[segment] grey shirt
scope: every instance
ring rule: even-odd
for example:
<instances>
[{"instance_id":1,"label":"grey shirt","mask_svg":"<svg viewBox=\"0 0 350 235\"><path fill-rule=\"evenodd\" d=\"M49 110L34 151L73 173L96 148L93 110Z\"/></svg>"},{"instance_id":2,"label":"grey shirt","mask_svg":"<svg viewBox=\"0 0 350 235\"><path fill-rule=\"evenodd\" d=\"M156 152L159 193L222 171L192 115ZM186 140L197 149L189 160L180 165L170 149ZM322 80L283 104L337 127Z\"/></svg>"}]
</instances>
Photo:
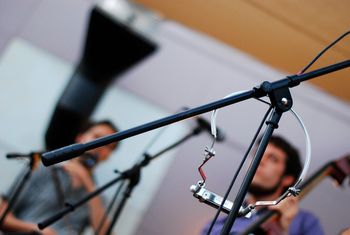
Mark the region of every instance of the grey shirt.
<instances>
[{"instance_id":1,"label":"grey shirt","mask_svg":"<svg viewBox=\"0 0 350 235\"><path fill-rule=\"evenodd\" d=\"M71 182L69 174L60 166L56 166L47 168L41 166L33 172L31 177L25 186L13 208L13 212L16 217L24 221L36 223L42 222L64 208L64 202L75 203L88 194L84 188L73 188ZM85 226L89 224L89 212L88 205L83 204L50 226L57 231L58 234L63 235L72 235L79 234Z\"/></svg>"}]
</instances>

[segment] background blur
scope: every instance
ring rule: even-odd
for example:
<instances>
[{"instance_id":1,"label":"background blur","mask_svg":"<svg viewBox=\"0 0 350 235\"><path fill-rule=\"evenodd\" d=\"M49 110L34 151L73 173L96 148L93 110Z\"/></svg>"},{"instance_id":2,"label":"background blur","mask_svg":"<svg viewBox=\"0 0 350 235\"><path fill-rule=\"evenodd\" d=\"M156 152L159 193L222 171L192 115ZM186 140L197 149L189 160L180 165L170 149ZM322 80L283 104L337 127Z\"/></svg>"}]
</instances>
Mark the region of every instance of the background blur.
<instances>
[{"instance_id":1,"label":"background blur","mask_svg":"<svg viewBox=\"0 0 350 235\"><path fill-rule=\"evenodd\" d=\"M348 29L350 21L345 9L349 9L348 1L286 1L282 4L278 1L156 1L147 0L137 1L140 5L124 1L63 0L59 1L45 0L8 1L0 0L0 105L1 109L0 136L1 172L0 191L5 192L25 166L25 161L6 160L5 155L10 152L28 152L44 149L44 135L57 102L82 56L91 9L97 5L112 18L139 32L159 46L156 51L118 76L110 85L93 113L93 119L110 118L124 130L177 112L185 106L194 107L219 99L235 91L250 89L265 80L274 81L295 73L305 66L319 51ZM203 225L215 214L215 210L197 201L190 193L189 187L200 179L197 168L202 161L205 146L211 144L211 136L203 133L156 160L143 171L141 182L135 190L115 227L119 234L127 235L198 234ZM349 78L349 68L302 84L291 90L294 101L294 108L303 119L310 133L313 150L310 174L328 162L339 158L350 152L348 141L350 137ZM223 196L240 160L267 108L264 104L249 100L220 110L216 124L226 133L226 141L215 145L217 156L205 166L208 178L207 188ZM144 151L155 153L191 131L197 125L192 119L122 141L121 148L109 162L98 169L97 176L100 185L114 178L113 169L124 170L133 165ZM349 188L335 188L330 180L326 178L301 202L303 206L319 216L327 234L336 234L343 228L349 226ZM283 135L300 148L302 155L305 148L303 132L291 114L285 114L276 133ZM328 52L310 70L350 58L349 38L344 38L340 43ZM104 195L110 199L115 187ZM229 197L233 200L238 183ZM116 60L122 58L124 54L115 54Z\"/></svg>"}]
</instances>

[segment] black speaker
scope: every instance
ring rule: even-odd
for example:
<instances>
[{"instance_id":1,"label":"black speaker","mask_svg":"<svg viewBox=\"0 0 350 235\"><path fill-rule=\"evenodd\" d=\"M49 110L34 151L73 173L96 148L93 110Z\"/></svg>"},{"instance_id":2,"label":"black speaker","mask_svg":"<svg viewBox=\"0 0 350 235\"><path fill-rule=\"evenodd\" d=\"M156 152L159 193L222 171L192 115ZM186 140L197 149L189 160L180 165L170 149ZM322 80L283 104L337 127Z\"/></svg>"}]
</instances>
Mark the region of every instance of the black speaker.
<instances>
[{"instance_id":1,"label":"black speaker","mask_svg":"<svg viewBox=\"0 0 350 235\"><path fill-rule=\"evenodd\" d=\"M157 45L149 39L130 27L112 17L98 7L94 7L91 11L85 44L81 58L68 84L60 98L55 108L46 132L45 137L46 149L51 150L74 143L75 138L82 126L88 122L89 118L101 97L112 80L120 74L151 54L156 50Z\"/></svg>"}]
</instances>

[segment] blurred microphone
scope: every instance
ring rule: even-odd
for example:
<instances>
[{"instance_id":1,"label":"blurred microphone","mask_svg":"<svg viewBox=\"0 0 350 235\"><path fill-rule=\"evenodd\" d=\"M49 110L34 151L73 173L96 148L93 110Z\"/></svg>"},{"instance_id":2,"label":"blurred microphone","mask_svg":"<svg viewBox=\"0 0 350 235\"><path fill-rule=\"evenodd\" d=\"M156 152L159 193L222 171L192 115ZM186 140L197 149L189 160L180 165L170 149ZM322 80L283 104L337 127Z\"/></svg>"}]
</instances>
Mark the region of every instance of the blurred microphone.
<instances>
[{"instance_id":1,"label":"blurred microphone","mask_svg":"<svg viewBox=\"0 0 350 235\"><path fill-rule=\"evenodd\" d=\"M91 169L96 166L98 162L98 157L100 157L96 154L91 153L87 152L83 154L82 154L80 158L80 161L86 168Z\"/></svg>"},{"instance_id":2,"label":"blurred microphone","mask_svg":"<svg viewBox=\"0 0 350 235\"><path fill-rule=\"evenodd\" d=\"M32 152L28 154L16 153L10 153L6 155L6 158L9 159L21 159L26 158L30 159L34 157L38 157L40 158L42 153L40 152Z\"/></svg>"},{"instance_id":3,"label":"blurred microphone","mask_svg":"<svg viewBox=\"0 0 350 235\"><path fill-rule=\"evenodd\" d=\"M196 119L198 124L202 129L208 131L211 135L211 124L206 120L200 117L197 117ZM217 127L216 128L217 132L217 136L216 140L219 142L223 142L225 139L226 138L224 132Z\"/></svg>"}]
</instances>

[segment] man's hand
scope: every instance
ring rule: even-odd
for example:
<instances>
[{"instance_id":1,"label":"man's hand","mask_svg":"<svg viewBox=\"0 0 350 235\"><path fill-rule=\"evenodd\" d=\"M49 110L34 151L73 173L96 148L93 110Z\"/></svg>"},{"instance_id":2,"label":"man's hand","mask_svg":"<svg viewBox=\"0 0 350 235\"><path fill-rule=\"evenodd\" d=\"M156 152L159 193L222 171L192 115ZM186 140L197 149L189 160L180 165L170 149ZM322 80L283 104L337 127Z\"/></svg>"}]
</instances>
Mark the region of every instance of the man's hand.
<instances>
[{"instance_id":1,"label":"man's hand","mask_svg":"<svg viewBox=\"0 0 350 235\"><path fill-rule=\"evenodd\" d=\"M289 228L290 225L293 219L297 214L299 209L299 205L298 198L291 196L292 197L288 197L281 201L278 205L270 207L270 209L275 210L279 212L279 218L278 220L279 224L283 230L284 231L288 232Z\"/></svg>"},{"instance_id":2,"label":"man's hand","mask_svg":"<svg viewBox=\"0 0 350 235\"><path fill-rule=\"evenodd\" d=\"M4 229L4 231L11 232L37 232L38 234L47 235L58 235L58 233L53 229L49 227L43 230L39 230L37 226L37 224L27 222L17 219L12 213L8 213L4 221L4 223L2 229Z\"/></svg>"},{"instance_id":3,"label":"man's hand","mask_svg":"<svg viewBox=\"0 0 350 235\"><path fill-rule=\"evenodd\" d=\"M73 187L77 187L82 186L89 192L90 192L94 191L95 187L94 183L93 183L90 171L79 162L77 161L72 160L67 162L63 165L63 168L71 177Z\"/></svg>"}]
</instances>

